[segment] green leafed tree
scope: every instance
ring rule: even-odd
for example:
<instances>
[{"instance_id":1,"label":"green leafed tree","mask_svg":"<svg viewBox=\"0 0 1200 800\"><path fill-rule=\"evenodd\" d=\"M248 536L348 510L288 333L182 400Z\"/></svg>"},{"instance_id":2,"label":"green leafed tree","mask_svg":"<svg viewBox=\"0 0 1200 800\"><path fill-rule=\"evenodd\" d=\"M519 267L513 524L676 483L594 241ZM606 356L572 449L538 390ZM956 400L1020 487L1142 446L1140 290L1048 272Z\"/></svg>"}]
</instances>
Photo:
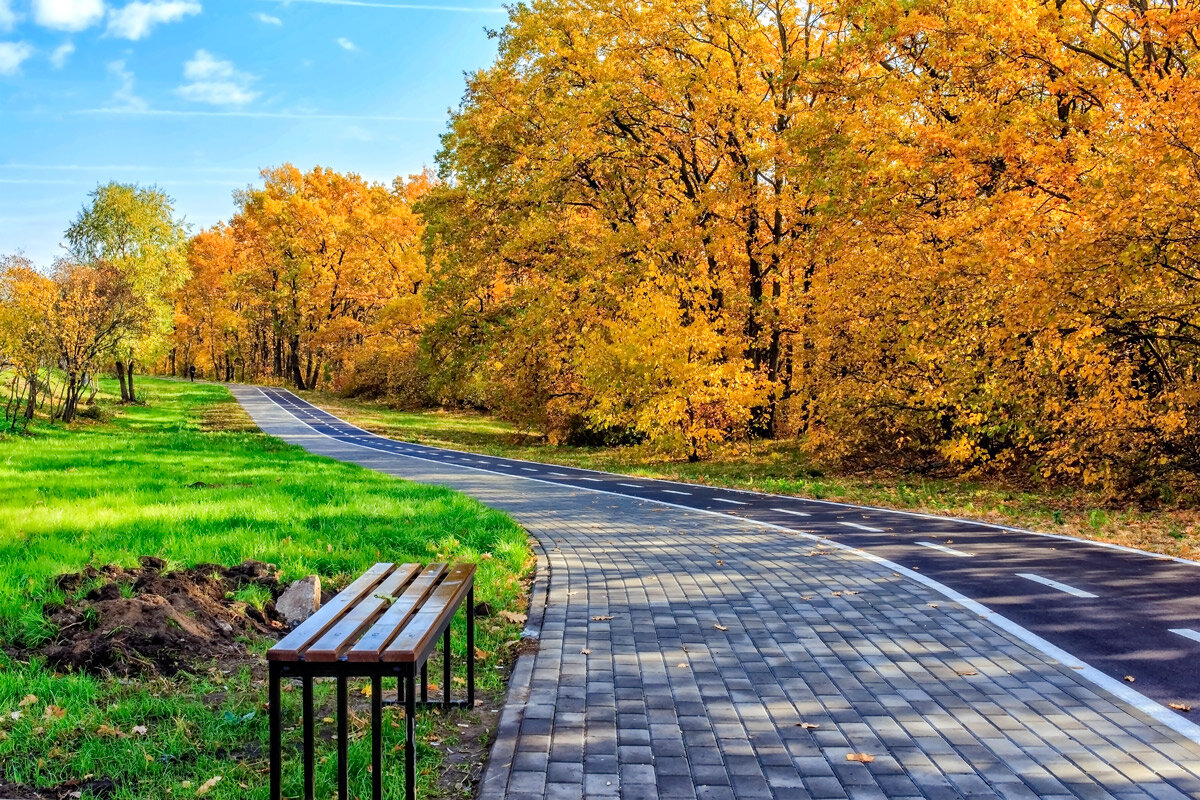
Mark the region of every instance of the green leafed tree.
<instances>
[{"instance_id":1,"label":"green leafed tree","mask_svg":"<svg viewBox=\"0 0 1200 800\"><path fill-rule=\"evenodd\" d=\"M137 400L133 380L135 363L156 360L169 341L173 310L167 298L187 280L187 268L184 248L187 240L187 225L175 216L172 199L157 187L111 182L97 187L66 233L69 251L77 262L94 266L106 265L113 268L127 286L130 296L143 306L143 313L130 316L136 322L120 332L115 352L115 367L124 402Z\"/></svg>"}]
</instances>

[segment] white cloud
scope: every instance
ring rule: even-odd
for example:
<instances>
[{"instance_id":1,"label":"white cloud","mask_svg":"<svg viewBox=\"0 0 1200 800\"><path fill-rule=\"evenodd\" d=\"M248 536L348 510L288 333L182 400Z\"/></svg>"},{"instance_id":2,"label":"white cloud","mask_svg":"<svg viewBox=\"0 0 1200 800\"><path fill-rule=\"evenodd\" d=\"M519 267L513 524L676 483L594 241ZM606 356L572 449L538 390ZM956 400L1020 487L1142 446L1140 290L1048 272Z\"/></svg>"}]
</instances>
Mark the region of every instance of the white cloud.
<instances>
[{"instance_id":1,"label":"white cloud","mask_svg":"<svg viewBox=\"0 0 1200 800\"><path fill-rule=\"evenodd\" d=\"M35 21L42 26L61 30L76 31L86 29L100 20L104 16L105 8L103 0L33 0L33 13Z\"/></svg>"},{"instance_id":2,"label":"white cloud","mask_svg":"<svg viewBox=\"0 0 1200 800\"><path fill-rule=\"evenodd\" d=\"M11 76L18 74L22 63L34 53L34 48L26 42L0 42L0 75Z\"/></svg>"},{"instance_id":3,"label":"white cloud","mask_svg":"<svg viewBox=\"0 0 1200 800\"><path fill-rule=\"evenodd\" d=\"M108 17L107 35L136 41L147 35L155 25L178 21L187 16L199 14L202 9L200 3L193 0L151 0L147 2L136 0L118 10L110 10Z\"/></svg>"},{"instance_id":4,"label":"white cloud","mask_svg":"<svg viewBox=\"0 0 1200 800\"><path fill-rule=\"evenodd\" d=\"M340 37L336 39L336 43L345 50L350 51L356 51L357 47L352 41L344 37Z\"/></svg>"},{"instance_id":5,"label":"white cloud","mask_svg":"<svg viewBox=\"0 0 1200 800\"><path fill-rule=\"evenodd\" d=\"M11 0L0 0L0 31L8 31L12 29L18 21L19 17L12 9L11 4Z\"/></svg>"},{"instance_id":6,"label":"white cloud","mask_svg":"<svg viewBox=\"0 0 1200 800\"><path fill-rule=\"evenodd\" d=\"M76 48L72 43L68 41L56 48L50 55L50 61L54 68L59 69L64 67L68 58L74 53Z\"/></svg>"},{"instance_id":7,"label":"white cloud","mask_svg":"<svg viewBox=\"0 0 1200 800\"><path fill-rule=\"evenodd\" d=\"M184 77L189 82L177 88L176 92L187 100L221 106L243 106L258 97L260 93L250 89L250 83L254 80L253 76L237 71L231 62L218 59L202 48L184 66Z\"/></svg>"},{"instance_id":8,"label":"white cloud","mask_svg":"<svg viewBox=\"0 0 1200 800\"><path fill-rule=\"evenodd\" d=\"M127 70L124 60L109 62L107 66L109 73L120 81L120 87L114 91L111 100L113 110L141 112L147 109L147 103L134 93L135 77L131 71Z\"/></svg>"},{"instance_id":9,"label":"white cloud","mask_svg":"<svg viewBox=\"0 0 1200 800\"><path fill-rule=\"evenodd\" d=\"M280 26L282 25L282 20L278 17L273 16L262 12L259 12L254 15L256 19L262 23L271 25Z\"/></svg>"}]
</instances>

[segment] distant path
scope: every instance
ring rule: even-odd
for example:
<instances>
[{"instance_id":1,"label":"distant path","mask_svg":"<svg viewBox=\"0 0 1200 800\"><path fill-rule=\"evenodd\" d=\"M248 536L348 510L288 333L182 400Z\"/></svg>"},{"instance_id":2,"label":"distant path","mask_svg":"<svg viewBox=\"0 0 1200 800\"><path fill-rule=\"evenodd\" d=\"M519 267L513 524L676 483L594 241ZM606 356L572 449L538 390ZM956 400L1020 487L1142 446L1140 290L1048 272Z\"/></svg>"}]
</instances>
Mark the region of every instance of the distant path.
<instances>
[{"instance_id":1,"label":"distant path","mask_svg":"<svg viewBox=\"0 0 1200 800\"><path fill-rule=\"evenodd\" d=\"M546 553L530 625L542 639L536 657L519 662L483 795L514 800L585 797L744 798L1200 798L1200 728L1109 676L1135 675L1136 688L1162 701L1198 705L1197 676L1197 565L1089 544L944 519L621 476L438 449L375 437L280 390L234 387L233 392L265 431L320 453L409 479L451 486L512 514L537 537ZM875 755L870 765L845 761L853 751Z\"/></svg>"}]
</instances>

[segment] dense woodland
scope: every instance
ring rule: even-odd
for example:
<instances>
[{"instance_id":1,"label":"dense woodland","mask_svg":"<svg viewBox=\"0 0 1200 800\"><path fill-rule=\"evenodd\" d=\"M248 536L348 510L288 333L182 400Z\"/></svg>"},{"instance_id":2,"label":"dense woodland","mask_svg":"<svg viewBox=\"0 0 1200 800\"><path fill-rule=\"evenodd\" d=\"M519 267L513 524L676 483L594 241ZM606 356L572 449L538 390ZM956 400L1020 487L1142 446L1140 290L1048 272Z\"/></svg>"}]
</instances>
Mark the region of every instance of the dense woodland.
<instances>
[{"instance_id":1,"label":"dense woodland","mask_svg":"<svg viewBox=\"0 0 1200 800\"><path fill-rule=\"evenodd\" d=\"M681 457L703 458L715 444L754 437L793 438L822 461L1016 477L1024 481L1100 486L1114 497L1192 502L1200 460L1200 13L1193 3L1071 0L872 0L826 3L537 1L513 7L493 66L472 76L445 135L437 172L382 186L324 169L264 169L260 186L237 193L231 220L187 238L156 190L114 185L99 188L68 232L71 254L46 275L11 257L0 281L0 348L7 362L13 420L38 403L38 370L61 369L75 388L48 402L67 420L96 370L114 368L132 383L134 366L224 380L280 382L390 398L398 403L486 408L562 442L649 442Z\"/></svg>"}]
</instances>

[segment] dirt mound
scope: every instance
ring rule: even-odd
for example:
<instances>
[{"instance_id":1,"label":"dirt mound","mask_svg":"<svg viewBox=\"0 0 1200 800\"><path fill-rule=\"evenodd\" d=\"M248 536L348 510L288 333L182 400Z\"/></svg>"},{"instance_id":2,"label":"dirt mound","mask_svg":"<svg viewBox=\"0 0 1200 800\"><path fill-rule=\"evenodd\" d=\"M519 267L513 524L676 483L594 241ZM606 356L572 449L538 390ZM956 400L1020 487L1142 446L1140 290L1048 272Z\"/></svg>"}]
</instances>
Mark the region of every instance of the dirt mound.
<instances>
[{"instance_id":1,"label":"dirt mound","mask_svg":"<svg viewBox=\"0 0 1200 800\"><path fill-rule=\"evenodd\" d=\"M45 615L59 628L57 637L39 650L56 668L127 675L155 673L169 676L205 660L247 655L242 638L278 637L286 627L275 611L274 602L282 590L274 566L251 560L233 567L204 564L186 570L164 571L165 561L143 556L140 569L126 570L114 564L59 576L54 583L70 598L63 606L46 606Z\"/></svg>"}]
</instances>

